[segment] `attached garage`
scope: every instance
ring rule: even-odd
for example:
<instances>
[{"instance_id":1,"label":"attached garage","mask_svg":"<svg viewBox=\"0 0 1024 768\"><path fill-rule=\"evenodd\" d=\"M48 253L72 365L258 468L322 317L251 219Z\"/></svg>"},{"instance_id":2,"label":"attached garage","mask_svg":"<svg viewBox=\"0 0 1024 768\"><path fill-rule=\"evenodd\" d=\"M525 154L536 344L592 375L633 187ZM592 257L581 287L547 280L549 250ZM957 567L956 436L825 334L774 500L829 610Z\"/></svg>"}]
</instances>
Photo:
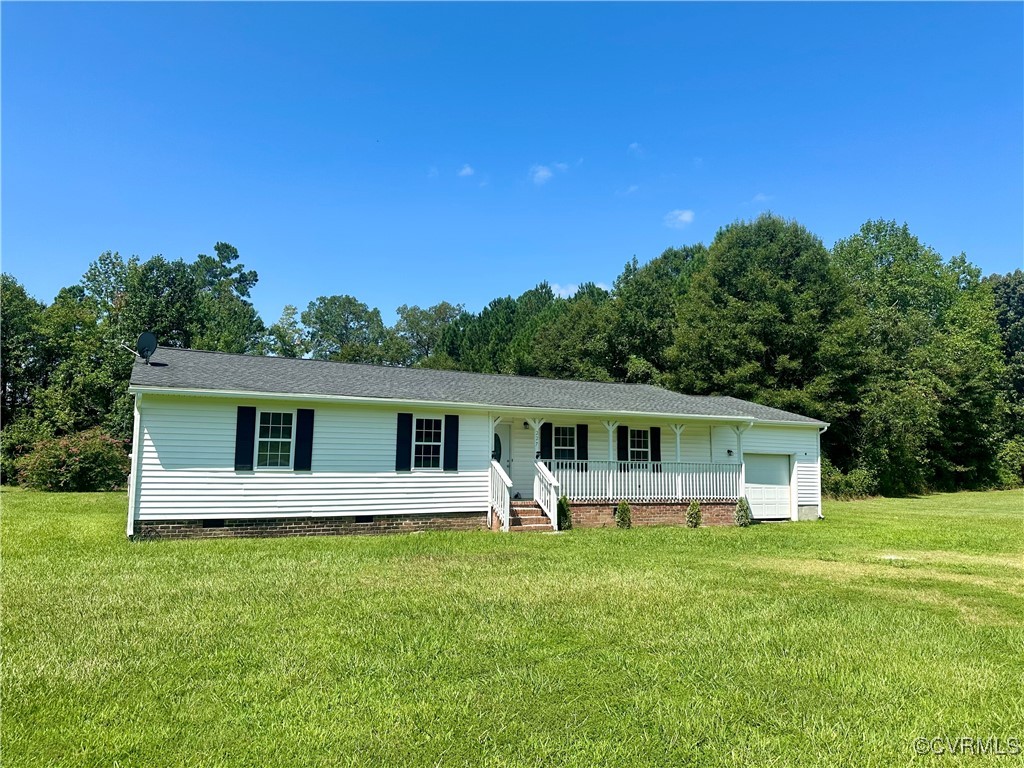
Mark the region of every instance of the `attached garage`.
<instances>
[{"instance_id":1,"label":"attached garage","mask_svg":"<svg viewBox=\"0 0 1024 768\"><path fill-rule=\"evenodd\" d=\"M760 520L788 519L792 517L790 470L790 456L786 454L765 454L749 453L744 455L746 465L745 488L746 496L750 505L752 518Z\"/></svg>"}]
</instances>

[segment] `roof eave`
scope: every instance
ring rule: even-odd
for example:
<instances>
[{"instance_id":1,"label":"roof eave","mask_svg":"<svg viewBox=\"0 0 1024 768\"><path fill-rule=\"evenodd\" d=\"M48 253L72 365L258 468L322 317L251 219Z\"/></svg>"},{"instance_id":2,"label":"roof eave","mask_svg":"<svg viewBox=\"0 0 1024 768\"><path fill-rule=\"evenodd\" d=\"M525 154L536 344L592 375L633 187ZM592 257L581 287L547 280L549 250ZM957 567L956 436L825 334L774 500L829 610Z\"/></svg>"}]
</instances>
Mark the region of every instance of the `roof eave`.
<instances>
[{"instance_id":1,"label":"roof eave","mask_svg":"<svg viewBox=\"0 0 1024 768\"><path fill-rule=\"evenodd\" d=\"M240 390L224 390L193 388L161 387L137 384L130 384L128 391L132 394L150 393L154 394L282 400L298 400L312 402L320 402L408 406L412 407L449 408L455 407L465 410L501 413L519 413L526 411L540 415L564 413L584 413L600 416L622 416L650 418L679 419L734 424L754 424L811 427L827 426L826 422L802 420L774 420L743 416L724 416L686 413L664 413L644 411L612 411L578 408L560 408L524 406L514 406L454 401L441 401L317 394L313 395L290 392L259 392Z\"/></svg>"}]
</instances>

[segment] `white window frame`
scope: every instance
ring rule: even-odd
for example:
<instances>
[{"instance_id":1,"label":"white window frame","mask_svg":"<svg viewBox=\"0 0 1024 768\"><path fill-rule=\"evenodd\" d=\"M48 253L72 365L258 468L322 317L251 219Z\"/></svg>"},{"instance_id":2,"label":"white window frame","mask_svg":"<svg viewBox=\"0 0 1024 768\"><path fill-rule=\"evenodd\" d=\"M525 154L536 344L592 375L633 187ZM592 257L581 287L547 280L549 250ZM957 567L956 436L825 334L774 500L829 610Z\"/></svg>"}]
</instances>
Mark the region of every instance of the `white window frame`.
<instances>
[{"instance_id":1,"label":"white window frame","mask_svg":"<svg viewBox=\"0 0 1024 768\"><path fill-rule=\"evenodd\" d=\"M552 432L552 461L576 461L578 456L577 437L577 430L575 425L553 425ZM571 448L558 445L558 430L568 430L571 435L572 444ZM572 456L567 458L566 456L558 457L558 451L565 451L572 450Z\"/></svg>"},{"instance_id":2,"label":"white window frame","mask_svg":"<svg viewBox=\"0 0 1024 768\"><path fill-rule=\"evenodd\" d=\"M294 466L296 441L297 411L293 409L257 409L254 442L253 468L257 471L291 471ZM289 462L287 466L259 466L259 455L261 418L264 413L271 414L291 414L291 436L289 440ZM268 441L274 438L263 438Z\"/></svg>"},{"instance_id":3,"label":"white window frame","mask_svg":"<svg viewBox=\"0 0 1024 768\"><path fill-rule=\"evenodd\" d=\"M410 467L411 471L416 472L439 472L443 471L444 465L444 454L445 420L443 415L433 414L413 414L412 434L411 444ZM435 420L440 421L441 429L439 447L439 463L437 467L416 467L416 445L433 445L436 443L418 443L416 439L417 425L417 421L426 419Z\"/></svg>"},{"instance_id":4,"label":"white window frame","mask_svg":"<svg viewBox=\"0 0 1024 768\"><path fill-rule=\"evenodd\" d=\"M651 452L651 437L649 428L634 428L630 427L628 430L628 460L632 463L648 463L652 460L650 458ZM646 434L646 449L633 448L633 435L641 433ZM634 458L634 451L646 453L645 458Z\"/></svg>"}]
</instances>

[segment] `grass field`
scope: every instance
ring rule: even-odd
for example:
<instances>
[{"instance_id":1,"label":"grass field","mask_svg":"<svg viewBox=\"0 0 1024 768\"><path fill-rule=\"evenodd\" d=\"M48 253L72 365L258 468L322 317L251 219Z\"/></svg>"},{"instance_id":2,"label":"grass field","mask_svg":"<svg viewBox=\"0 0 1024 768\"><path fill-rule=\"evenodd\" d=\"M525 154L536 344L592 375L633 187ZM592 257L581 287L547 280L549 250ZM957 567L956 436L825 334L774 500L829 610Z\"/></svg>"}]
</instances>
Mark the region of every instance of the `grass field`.
<instances>
[{"instance_id":1,"label":"grass field","mask_svg":"<svg viewBox=\"0 0 1024 768\"><path fill-rule=\"evenodd\" d=\"M828 504L825 521L734 529L582 530L560 535L432 534L369 538L308 538L129 543L123 538L125 499L117 494L45 494L4 492L0 543L3 559L2 765L9 766L571 765L878 766L959 763L951 757L915 757L915 737L1024 737L1024 494L1018 491Z\"/></svg>"}]
</instances>

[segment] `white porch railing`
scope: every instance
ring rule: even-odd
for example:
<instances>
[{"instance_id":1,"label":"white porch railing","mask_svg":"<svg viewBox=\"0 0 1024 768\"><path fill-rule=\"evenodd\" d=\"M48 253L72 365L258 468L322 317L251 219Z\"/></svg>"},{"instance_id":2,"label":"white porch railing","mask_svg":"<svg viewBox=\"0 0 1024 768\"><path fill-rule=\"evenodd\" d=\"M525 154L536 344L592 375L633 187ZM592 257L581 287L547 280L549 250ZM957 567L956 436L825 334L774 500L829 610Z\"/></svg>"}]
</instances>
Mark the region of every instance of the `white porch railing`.
<instances>
[{"instance_id":1,"label":"white porch railing","mask_svg":"<svg viewBox=\"0 0 1024 768\"><path fill-rule=\"evenodd\" d=\"M642 502L697 500L702 501L734 501L740 496L741 464L663 462L573 461L545 460L561 489L561 493L573 501L616 501L621 500Z\"/></svg>"},{"instance_id":2,"label":"white porch railing","mask_svg":"<svg viewBox=\"0 0 1024 768\"><path fill-rule=\"evenodd\" d=\"M543 461L535 461L534 499L550 520L554 530L558 531L557 503L559 496L560 483L552 474Z\"/></svg>"},{"instance_id":3,"label":"white porch railing","mask_svg":"<svg viewBox=\"0 0 1024 768\"><path fill-rule=\"evenodd\" d=\"M491 514L497 514L502 531L509 531L510 513L510 489L512 485L512 481L497 461L492 460L490 471L490 507L488 517L488 528L491 524Z\"/></svg>"}]
</instances>

